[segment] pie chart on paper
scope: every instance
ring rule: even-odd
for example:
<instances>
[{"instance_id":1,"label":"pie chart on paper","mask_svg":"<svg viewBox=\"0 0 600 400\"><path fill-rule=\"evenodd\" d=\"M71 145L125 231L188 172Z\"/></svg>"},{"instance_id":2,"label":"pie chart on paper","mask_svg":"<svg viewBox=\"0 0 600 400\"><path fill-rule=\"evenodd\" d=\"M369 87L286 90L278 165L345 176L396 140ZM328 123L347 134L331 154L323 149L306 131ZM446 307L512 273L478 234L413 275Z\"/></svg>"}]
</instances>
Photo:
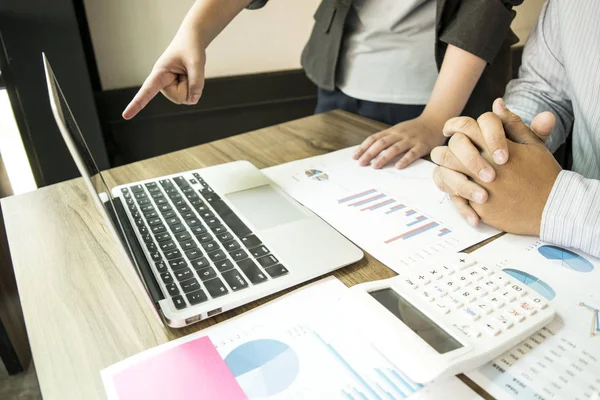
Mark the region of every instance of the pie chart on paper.
<instances>
[{"instance_id":1,"label":"pie chart on paper","mask_svg":"<svg viewBox=\"0 0 600 400\"><path fill-rule=\"evenodd\" d=\"M572 251L555 246L549 245L544 245L538 248L538 252L547 259L559 262L565 268L584 273L590 272L594 270L594 265L584 257Z\"/></svg>"},{"instance_id":2,"label":"pie chart on paper","mask_svg":"<svg viewBox=\"0 0 600 400\"><path fill-rule=\"evenodd\" d=\"M555 290L546 283L538 278L532 275L520 270L507 268L502 270L515 279L530 287L532 289L548 300L552 300L556 295Z\"/></svg>"},{"instance_id":3,"label":"pie chart on paper","mask_svg":"<svg viewBox=\"0 0 600 400\"><path fill-rule=\"evenodd\" d=\"M269 339L260 339L244 343L232 350L225 358L225 362L229 368L244 392L251 399L262 399L283 392L292 384L299 374L299 359L295 351L286 344L280 341Z\"/></svg>"}]
</instances>

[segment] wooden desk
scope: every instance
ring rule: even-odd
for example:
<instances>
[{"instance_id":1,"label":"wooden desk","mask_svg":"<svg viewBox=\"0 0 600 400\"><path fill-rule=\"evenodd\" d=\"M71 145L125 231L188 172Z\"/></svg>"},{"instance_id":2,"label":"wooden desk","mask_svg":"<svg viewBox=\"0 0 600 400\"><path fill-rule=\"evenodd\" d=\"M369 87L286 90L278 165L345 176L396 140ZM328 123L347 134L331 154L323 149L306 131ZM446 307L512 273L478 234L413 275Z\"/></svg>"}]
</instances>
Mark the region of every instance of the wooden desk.
<instances>
[{"instance_id":1,"label":"wooden desk","mask_svg":"<svg viewBox=\"0 0 600 400\"><path fill-rule=\"evenodd\" d=\"M135 273L114 242L81 179L76 179L2 201L8 238L36 369L44 399L103 399L105 395L99 372L105 367L147 349L222 321L276 297L276 295L181 330L167 328L156 320L139 285ZM105 174L111 186L236 160L248 160L258 167L263 168L356 145L369 135L380 130L386 126L350 114L336 111L329 114L314 116L203 145L110 170ZM396 274L368 254L362 261L333 273L348 286L363 282L391 277Z\"/></svg>"}]
</instances>

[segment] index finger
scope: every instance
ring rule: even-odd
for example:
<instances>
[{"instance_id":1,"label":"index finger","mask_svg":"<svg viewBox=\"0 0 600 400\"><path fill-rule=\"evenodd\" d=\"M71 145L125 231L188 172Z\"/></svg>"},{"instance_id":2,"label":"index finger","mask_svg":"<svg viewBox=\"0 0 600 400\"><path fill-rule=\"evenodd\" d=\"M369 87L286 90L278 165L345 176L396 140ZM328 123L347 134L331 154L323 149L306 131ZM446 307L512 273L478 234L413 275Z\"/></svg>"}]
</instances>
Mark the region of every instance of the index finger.
<instances>
[{"instance_id":1,"label":"index finger","mask_svg":"<svg viewBox=\"0 0 600 400\"><path fill-rule=\"evenodd\" d=\"M140 89L125 109L122 115L124 119L128 120L132 118L140 112L161 90L168 86L174 81L176 80L176 75L172 73L163 71L154 70L146 79Z\"/></svg>"}]
</instances>

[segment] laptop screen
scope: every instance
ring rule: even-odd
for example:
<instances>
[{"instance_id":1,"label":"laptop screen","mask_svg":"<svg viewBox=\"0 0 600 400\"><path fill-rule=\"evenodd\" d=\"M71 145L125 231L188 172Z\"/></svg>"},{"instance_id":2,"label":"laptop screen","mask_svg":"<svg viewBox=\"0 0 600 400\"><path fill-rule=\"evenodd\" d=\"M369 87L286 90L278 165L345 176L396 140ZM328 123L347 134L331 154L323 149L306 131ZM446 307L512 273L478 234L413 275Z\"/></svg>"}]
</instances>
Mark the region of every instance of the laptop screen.
<instances>
[{"instance_id":1,"label":"laptop screen","mask_svg":"<svg viewBox=\"0 0 600 400\"><path fill-rule=\"evenodd\" d=\"M148 293L140 268L125 230L125 221L121 220L126 216L120 216L117 210L118 205L111 193L106 182L93 157L67 102L56 78L45 55L44 56L44 63L51 103L53 107L56 121L82 176L89 177L93 188L92 195L97 197L98 202L104 209L105 222L110 225L117 234L118 239L135 267L137 273Z\"/></svg>"}]
</instances>

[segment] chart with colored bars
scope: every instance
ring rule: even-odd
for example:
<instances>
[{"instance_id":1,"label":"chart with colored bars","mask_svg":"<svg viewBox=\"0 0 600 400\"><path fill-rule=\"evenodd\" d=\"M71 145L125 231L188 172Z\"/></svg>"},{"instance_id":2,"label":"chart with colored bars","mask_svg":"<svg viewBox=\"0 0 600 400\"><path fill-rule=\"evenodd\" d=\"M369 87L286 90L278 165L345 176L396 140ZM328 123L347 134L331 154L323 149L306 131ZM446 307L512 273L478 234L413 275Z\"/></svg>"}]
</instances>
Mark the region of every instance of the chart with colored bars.
<instances>
[{"instance_id":1,"label":"chart with colored bars","mask_svg":"<svg viewBox=\"0 0 600 400\"><path fill-rule=\"evenodd\" d=\"M415 208L411 208L388 195L375 189L369 189L364 191L339 199L338 204L353 208L362 212L371 212L378 211L386 215L394 215L402 213L408 220L405 224L405 231L400 234L384 240L385 245L401 240L408 240L423 234L429 231L434 231L438 237L443 237L453 232L451 230L442 226L438 222L434 221Z\"/></svg>"},{"instance_id":2,"label":"chart with colored bars","mask_svg":"<svg viewBox=\"0 0 600 400\"><path fill-rule=\"evenodd\" d=\"M580 306L585 308L592 312L592 319L590 336L593 337L600 336L600 309L595 308L587 304L582 302Z\"/></svg>"}]
</instances>

